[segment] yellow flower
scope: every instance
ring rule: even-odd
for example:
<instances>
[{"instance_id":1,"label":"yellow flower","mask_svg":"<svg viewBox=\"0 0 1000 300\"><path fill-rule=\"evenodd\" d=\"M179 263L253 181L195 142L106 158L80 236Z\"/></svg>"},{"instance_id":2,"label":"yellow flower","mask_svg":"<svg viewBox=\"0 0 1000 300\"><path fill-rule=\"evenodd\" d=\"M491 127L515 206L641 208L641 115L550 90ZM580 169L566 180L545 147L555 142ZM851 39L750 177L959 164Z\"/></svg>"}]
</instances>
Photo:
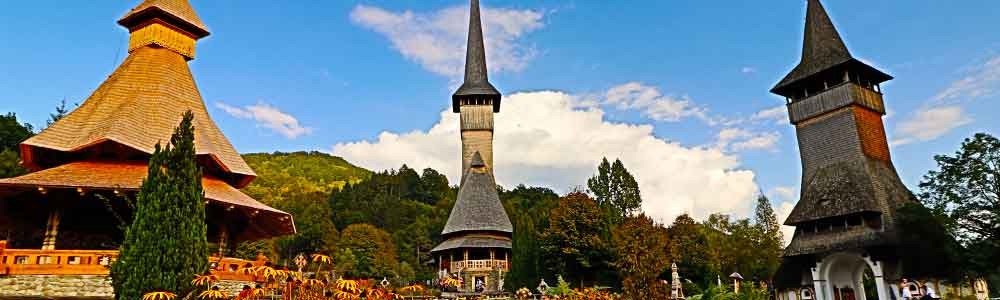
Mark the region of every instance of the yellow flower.
<instances>
[{"instance_id":1,"label":"yellow flower","mask_svg":"<svg viewBox=\"0 0 1000 300\"><path fill-rule=\"evenodd\" d=\"M322 280L314 279L309 279L305 281L304 280L303 285L310 288L317 287L321 288L325 285Z\"/></svg>"},{"instance_id":2,"label":"yellow flower","mask_svg":"<svg viewBox=\"0 0 1000 300\"><path fill-rule=\"evenodd\" d=\"M176 294L175 294L168 292L163 291L159 292L153 292L147 293L143 295L142 300L172 300L176 298Z\"/></svg>"},{"instance_id":3,"label":"yellow flower","mask_svg":"<svg viewBox=\"0 0 1000 300\"><path fill-rule=\"evenodd\" d=\"M285 274L283 271L274 269L274 268L267 266L263 266L257 269L256 275L263 277L266 280L271 280L279 278L285 276Z\"/></svg>"},{"instance_id":4,"label":"yellow flower","mask_svg":"<svg viewBox=\"0 0 1000 300\"><path fill-rule=\"evenodd\" d=\"M359 291L358 285L359 287L359 285L357 281L352 280L338 279L336 282L335 286L337 289L353 293L358 293Z\"/></svg>"},{"instance_id":5,"label":"yellow flower","mask_svg":"<svg viewBox=\"0 0 1000 300\"><path fill-rule=\"evenodd\" d=\"M446 286L458 287L461 286L461 280L448 277L450 278L445 278L442 283Z\"/></svg>"},{"instance_id":6,"label":"yellow flower","mask_svg":"<svg viewBox=\"0 0 1000 300\"><path fill-rule=\"evenodd\" d=\"M200 292L199 298L203 299L216 300L221 299L225 299L229 296L223 291L219 290L207 290L201 293Z\"/></svg>"},{"instance_id":7,"label":"yellow flower","mask_svg":"<svg viewBox=\"0 0 1000 300\"><path fill-rule=\"evenodd\" d=\"M207 286L219 280L219 278L215 275L207 274L209 275L204 275L196 276L194 280L191 281L191 285L192 284L196 286Z\"/></svg>"},{"instance_id":8,"label":"yellow flower","mask_svg":"<svg viewBox=\"0 0 1000 300\"><path fill-rule=\"evenodd\" d=\"M424 289L424 287L418 284L416 284L407 286L401 288L401 291L406 292L416 292L423 291Z\"/></svg>"},{"instance_id":9,"label":"yellow flower","mask_svg":"<svg viewBox=\"0 0 1000 300\"><path fill-rule=\"evenodd\" d=\"M251 266L247 266L245 267L239 267L241 268L237 269L237 273L244 275L251 275L255 274L257 269L255 267Z\"/></svg>"},{"instance_id":10,"label":"yellow flower","mask_svg":"<svg viewBox=\"0 0 1000 300\"><path fill-rule=\"evenodd\" d=\"M360 299L360 295L358 295L339 290L338 290L336 291L335 292L335 298L339 300L343 300Z\"/></svg>"},{"instance_id":11,"label":"yellow flower","mask_svg":"<svg viewBox=\"0 0 1000 300\"><path fill-rule=\"evenodd\" d=\"M320 254L312 254L312 261L315 262L327 264L332 264L332 258L329 256L324 255Z\"/></svg>"},{"instance_id":12,"label":"yellow flower","mask_svg":"<svg viewBox=\"0 0 1000 300\"><path fill-rule=\"evenodd\" d=\"M254 288L252 291L252 296L256 297L260 297L265 295L266 291L266 288Z\"/></svg>"}]
</instances>

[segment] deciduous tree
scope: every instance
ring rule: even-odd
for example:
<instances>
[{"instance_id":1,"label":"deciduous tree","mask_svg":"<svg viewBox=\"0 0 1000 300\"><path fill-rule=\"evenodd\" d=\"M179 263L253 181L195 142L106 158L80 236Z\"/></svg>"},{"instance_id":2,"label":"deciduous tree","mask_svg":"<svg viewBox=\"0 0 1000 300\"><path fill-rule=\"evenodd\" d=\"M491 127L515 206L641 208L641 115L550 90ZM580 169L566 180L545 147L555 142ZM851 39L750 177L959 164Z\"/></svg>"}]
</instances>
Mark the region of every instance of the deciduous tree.
<instances>
[{"instance_id":1,"label":"deciduous tree","mask_svg":"<svg viewBox=\"0 0 1000 300\"><path fill-rule=\"evenodd\" d=\"M666 299L669 294L669 287L657 281L661 274L668 270L671 259L668 248L670 240L666 228L654 223L652 219L641 213L640 215L627 218L624 223L613 230L613 238L615 258L615 265L623 278L622 285L623 295L629 299Z\"/></svg>"},{"instance_id":2,"label":"deciduous tree","mask_svg":"<svg viewBox=\"0 0 1000 300\"><path fill-rule=\"evenodd\" d=\"M979 133L964 141L957 152L952 155L939 155L934 157L938 168L927 173L920 185L921 193L919 198L934 211L946 217L943 221L961 243L967 248L964 268L979 276L993 275L992 285L1000 284L1000 265L995 262L1000 260L1000 140L986 133Z\"/></svg>"},{"instance_id":3,"label":"deciduous tree","mask_svg":"<svg viewBox=\"0 0 1000 300\"><path fill-rule=\"evenodd\" d=\"M602 213L594 201L584 193L573 192L560 199L558 207L552 210L549 217L549 227L541 234L541 249L551 273L558 274L568 277L572 281L584 284L596 282L595 274L605 268L610 257L608 247L602 234L607 226Z\"/></svg>"},{"instance_id":4,"label":"deciduous tree","mask_svg":"<svg viewBox=\"0 0 1000 300\"><path fill-rule=\"evenodd\" d=\"M637 181L629 172L621 161L617 159L613 164L609 164L608 160L604 158L598 167L598 173L588 180L588 188L595 197L598 204L605 212L608 216L609 221L613 224L620 224L625 218L639 211L642 202Z\"/></svg>"},{"instance_id":5,"label":"deciduous tree","mask_svg":"<svg viewBox=\"0 0 1000 300\"><path fill-rule=\"evenodd\" d=\"M398 265L396 248L390 235L385 231L368 224L353 224L346 227L341 233L339 248L349 250L355 258L355 269L347 274L352 274L360 278L370 278L388 276L392 275Z\"/></svg>"}]
</instances>

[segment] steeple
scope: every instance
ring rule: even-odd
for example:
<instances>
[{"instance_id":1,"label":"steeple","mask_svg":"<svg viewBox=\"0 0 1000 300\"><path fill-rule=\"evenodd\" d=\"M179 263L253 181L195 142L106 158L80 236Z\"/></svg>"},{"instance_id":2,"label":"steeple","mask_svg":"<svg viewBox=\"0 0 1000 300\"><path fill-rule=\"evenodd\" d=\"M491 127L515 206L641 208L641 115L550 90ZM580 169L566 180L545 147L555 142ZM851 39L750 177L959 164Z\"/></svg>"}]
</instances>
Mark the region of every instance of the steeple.
<instances>
[{"instance_id":1,"label":"steeple","mask_svg":"<svg viewBox=\"0 0 1000 300\"><path fill-rule=\"evenodd\" d=\"M169 49L182 55L189 60L194 58L195 41L210 34L187 0L146 0L133 9L118 21L120 25L127 28L131 34L129 49L129 53L141 47L153 45Z\"/></svg>"},{"instance_id":2,"label":"steeple","mask_svg":"<svg viewBox=\"0 0 1000 300\"><path fill-rule=\"evenodd\" d=\"M849 51L822 4L819 0L808 0L801 60L797 66L773 88L771 92L793 98L797 98L804 95L801 90L803 84L817 77L844 78L841 71L845 69L851 69L865 75L866 78L876 84L892 79L892 77L854 58Z\"/></svg>"},{"instance_id":3,"label":"steeple","mask_svg":"<svg viewBox=\"0 0 1000 300\"><path fill-rule=\"evenodd\" d=\"M488 167L479 152L475 152L471 159L471 166L463 175L463 182L459 189L457 200L450 214L442 234L448 235L466 232L494 232L510 234L514 230L496 191L496 185L492 173L488 171Z\"/></svg>"},{"instance_id":4,"label":"steeple","mask_svg":"<svg viewBox=\"0 0 1000 300\"><path fill-rule=\"evenodd\" d=\"M890 245L896 242L895 229L896 208L913 201L913 197L900 180L892 162L882 118L886 110L880 84L893 78L854 58L850 53L819 0L808 0L802 56L799 64L771 91L788 98L789 121L795 126L802 168L801 197L785 221L785 225L796 226L797 230L785 252L785 256L792 256L822 253L826 251Z\"/></svg>"},{"instance_id":5,"label":"steeple","mask_svg":"<svg viewBox=\"0 0 1000 300\"><path fill-rule=\"evenodd\" d=\"M497 89L489 82L487 68L482 26L481 24L479 0L471 0L471 5L467 51L464 81L460 88L453 95L453 112L458 113L463 100L482 101L488 101L492 103L494 112L499 112L501 95Z\"/></svg>"}]
</instances>

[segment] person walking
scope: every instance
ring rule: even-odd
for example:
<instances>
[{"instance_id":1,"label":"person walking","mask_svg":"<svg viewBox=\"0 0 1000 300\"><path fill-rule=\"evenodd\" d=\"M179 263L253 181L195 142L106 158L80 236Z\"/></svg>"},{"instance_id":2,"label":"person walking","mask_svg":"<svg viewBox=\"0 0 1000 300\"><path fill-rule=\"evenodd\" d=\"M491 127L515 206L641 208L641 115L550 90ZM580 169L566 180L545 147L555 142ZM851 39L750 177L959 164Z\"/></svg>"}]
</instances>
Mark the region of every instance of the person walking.
<instances>
[{"instance_id":1,"label":"person walking","mask_svg":"<svg viewBox=\"0 0 1000 300\"><path fill-rule=\"evenodd\" d=\"M940 296L936 294L936 293L934 289L929 282L925 282L924 286L923 284L924 290L924 295L922 299L927 300L933 300L940 299Z\"/></svg>"},{"instance_id":2,"label":"person walking","mask_svg":"<svg viewBox=\"0 0 1000 300\"><path fill-rule=\"evenodd\" d=\"M912 295L909 287L909 283L907 279L903 278L900 284L900 293L903 300L910 300L912 299Z\"/></svg>"}]
</instances>

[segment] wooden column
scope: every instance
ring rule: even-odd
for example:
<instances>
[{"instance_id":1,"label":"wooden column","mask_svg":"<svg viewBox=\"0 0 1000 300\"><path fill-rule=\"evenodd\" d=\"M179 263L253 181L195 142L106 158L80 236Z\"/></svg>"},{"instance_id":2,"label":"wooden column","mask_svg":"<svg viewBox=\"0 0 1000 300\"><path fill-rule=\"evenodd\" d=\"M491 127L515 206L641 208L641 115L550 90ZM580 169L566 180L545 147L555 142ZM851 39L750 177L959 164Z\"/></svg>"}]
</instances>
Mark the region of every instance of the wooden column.
<instances>
[{"instance_id":1,"label":"wooden column","mask_svg":"<svg viewBox=\"0 0 1000 300\"><path fill-rule=\"evenodd\" d=\"M42 250L55 250L58 232L58 226L61 220L61 211L58 209L54 209L50 211L50 213L47 222L42 246Z\"/></svg>"},{"instance_id":2,"label":"wooden column","mask_svg":"<svg viewBox=\"0 0 1000 300\"><path fill-rule=\"evenodd\" d=\"M218 244L219 248L218 252L220 258L225 257L228 253L229 234L228 229L225 224L221 224L219 228L219 237Z\"/></svg>"}]
</instances>

